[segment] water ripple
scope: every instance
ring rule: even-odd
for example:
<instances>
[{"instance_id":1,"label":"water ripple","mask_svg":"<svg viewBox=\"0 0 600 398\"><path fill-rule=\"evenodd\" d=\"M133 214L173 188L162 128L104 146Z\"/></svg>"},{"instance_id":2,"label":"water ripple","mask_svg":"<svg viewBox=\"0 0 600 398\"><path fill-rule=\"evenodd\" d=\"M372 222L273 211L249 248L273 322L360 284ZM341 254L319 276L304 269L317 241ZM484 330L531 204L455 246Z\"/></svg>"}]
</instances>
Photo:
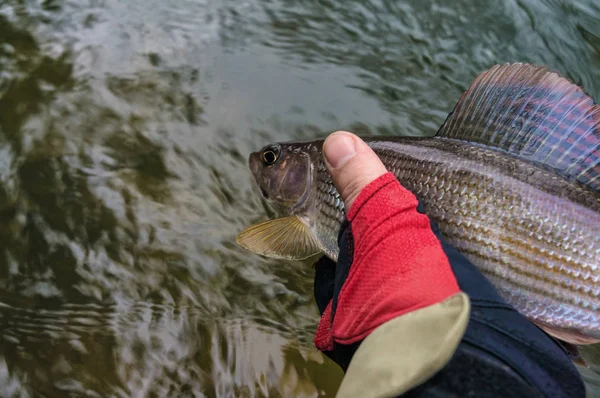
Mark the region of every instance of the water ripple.
<instances>
[{"instance_id":1,"label":"water ripple","mask_svg":"<svg viewBox=\"0 0 600 398\"><path fill-rule=\"evenodd\" d=\"M0 318L0 396L92 396L326 396L335 394L340 378L339 369L313 349L312 337L319 317L312 295L313 270L307 262L277 261L250 255L235 244L235 235L245 226L275 215L258 193L247 168L247 155L269 142L312 139L343 128L365 134L432 135L475 75L497 62L527 61L545 64L580 82L595 98L600 98L599 8L595 1L515 0L491 5L461 0L450 5L438 0L301 1L277 0L114 0L24 1L0 1Z\"/></svg>"}]
</instances>

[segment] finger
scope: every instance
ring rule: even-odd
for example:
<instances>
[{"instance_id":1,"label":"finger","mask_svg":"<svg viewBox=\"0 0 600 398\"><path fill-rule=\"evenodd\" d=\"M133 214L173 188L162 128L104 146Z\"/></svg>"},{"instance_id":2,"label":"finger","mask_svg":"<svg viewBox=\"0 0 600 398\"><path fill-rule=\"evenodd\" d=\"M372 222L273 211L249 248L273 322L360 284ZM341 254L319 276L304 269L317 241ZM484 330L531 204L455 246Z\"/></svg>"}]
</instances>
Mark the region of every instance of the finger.
<instances>
[{"instance_id":1,"label":"finger","mask_svg":"<svg viewBox=\"0 0 600 398\"><path fill-rule=\"evenodd\" d=\"M337 131L328 136L323 145L323 153L326 165L336 187L341 196L344 201L346 209L349 210L361 190L374 180L387 172L386 168L374 151L361 139L357 136L351 133L343 131Z\"/></svg>"}]
</instances>

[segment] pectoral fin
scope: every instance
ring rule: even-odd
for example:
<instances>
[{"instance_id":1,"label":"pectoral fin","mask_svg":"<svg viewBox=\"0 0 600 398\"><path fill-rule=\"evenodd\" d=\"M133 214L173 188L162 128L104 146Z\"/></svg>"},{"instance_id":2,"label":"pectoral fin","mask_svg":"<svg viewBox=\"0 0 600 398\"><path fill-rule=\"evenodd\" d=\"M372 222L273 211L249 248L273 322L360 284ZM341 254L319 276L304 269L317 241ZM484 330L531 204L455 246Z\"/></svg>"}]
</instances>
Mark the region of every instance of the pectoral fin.
<instances>
[{"instance_id":1,"label":"pectoral fin","mask_svg":"<svg viewBox=\"0 0 600 398\"><path fill-rule=\"evenodd\" d=\"M308 225L297 216L290 216L271 220L250 226L238 235L236 241L238 245L254 253L272 258L281 259L299 260L307 258L322 252L321 245L319 241Z\"/></svg>"}]
</instances>

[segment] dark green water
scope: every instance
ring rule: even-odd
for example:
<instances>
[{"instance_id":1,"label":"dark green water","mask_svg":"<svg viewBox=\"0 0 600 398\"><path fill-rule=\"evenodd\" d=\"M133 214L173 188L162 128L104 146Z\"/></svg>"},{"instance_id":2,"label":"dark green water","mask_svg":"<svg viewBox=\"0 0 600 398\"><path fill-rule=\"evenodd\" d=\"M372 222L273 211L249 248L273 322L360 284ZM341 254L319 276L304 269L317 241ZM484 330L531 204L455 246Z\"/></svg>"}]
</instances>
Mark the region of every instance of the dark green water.
<instances>
[{"instance_id":1,"label":"dark green water","mask_svg":"<svg viewBox=\"0 0 600 398\"><path fill-rule=\"evenodd\" d=\"M272 141L316 138L341 128L361 133L432 135L475 76L495 63L520 61L544 64L581 83L591 95L600 100L600 4L595 0L446 1L170 0L0 0L0 397L130 397L333 396L342 377L338 368L313 349L312 338L319 317L312 296L312 268L306 263L273 261L249 254L235 245L235 236L242 228L267 217L268 209L255 190L246 163L248 153Z\"/></svg>"}]
</instances>

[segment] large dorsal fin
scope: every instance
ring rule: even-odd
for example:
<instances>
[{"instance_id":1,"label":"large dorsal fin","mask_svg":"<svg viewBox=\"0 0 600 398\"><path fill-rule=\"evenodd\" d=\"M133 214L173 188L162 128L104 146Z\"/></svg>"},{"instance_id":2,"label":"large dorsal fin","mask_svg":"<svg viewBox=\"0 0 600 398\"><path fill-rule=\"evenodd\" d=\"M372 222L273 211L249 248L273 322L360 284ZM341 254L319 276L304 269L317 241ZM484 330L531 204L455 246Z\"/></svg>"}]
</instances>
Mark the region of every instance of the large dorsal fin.
<instances>
[{"instance_id":1,"label":"large dorsal fin","mask_svg":"<svg viewBox=\"0 0 600 398\"><path fill-rule=\"evenodd\" d=\"M469 141L504 150L523 159L539 163L551 168L567 178L574 179L596 191L600 191L600 107L577 85L544 67L518 63L498 65L479 75L460 99L437 134L439 136Z\"/></svg>"}]
</instances>

